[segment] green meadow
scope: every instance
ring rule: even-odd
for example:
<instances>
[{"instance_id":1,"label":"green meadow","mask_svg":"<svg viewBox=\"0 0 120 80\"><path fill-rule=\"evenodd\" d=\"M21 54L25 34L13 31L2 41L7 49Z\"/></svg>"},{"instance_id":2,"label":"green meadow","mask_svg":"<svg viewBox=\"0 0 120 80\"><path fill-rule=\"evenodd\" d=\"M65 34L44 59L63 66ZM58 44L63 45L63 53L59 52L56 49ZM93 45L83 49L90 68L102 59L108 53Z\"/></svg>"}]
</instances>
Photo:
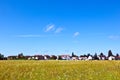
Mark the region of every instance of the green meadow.
<instances>
[{"instance_id":1,"label":"green meadow","mask_svg":"<svg viewBox=\"0 0 120 80\"><path fill-rule=\"evenodd\" d=\"M50 60L46 61L24 60L7 60L5 61L0 61L0 80L120 80L120 61L63 61L65 60L61 61L58 60L54 61Z\"/></svg>"}]
</instances>

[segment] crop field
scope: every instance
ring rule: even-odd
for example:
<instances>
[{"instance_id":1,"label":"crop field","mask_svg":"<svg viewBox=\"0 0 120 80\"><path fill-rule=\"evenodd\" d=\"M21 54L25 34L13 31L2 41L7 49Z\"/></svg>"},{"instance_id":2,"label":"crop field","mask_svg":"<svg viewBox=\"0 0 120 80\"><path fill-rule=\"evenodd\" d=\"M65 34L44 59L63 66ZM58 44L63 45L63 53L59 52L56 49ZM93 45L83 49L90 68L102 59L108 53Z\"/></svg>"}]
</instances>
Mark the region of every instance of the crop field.
<instances>
[{"instance_id":1,"label":"crop field","mask_svg":"<svg viewBox=\"0 0 120 80\"><path fill-rule=\"evenodd\" d=\"M55 61L49 60L50 61L45 61L25 60L27 61L23 60L7 60L5 61L0 61L0 80L120 80L120 61L59 61Z\"/></svg>"}]
</instances>

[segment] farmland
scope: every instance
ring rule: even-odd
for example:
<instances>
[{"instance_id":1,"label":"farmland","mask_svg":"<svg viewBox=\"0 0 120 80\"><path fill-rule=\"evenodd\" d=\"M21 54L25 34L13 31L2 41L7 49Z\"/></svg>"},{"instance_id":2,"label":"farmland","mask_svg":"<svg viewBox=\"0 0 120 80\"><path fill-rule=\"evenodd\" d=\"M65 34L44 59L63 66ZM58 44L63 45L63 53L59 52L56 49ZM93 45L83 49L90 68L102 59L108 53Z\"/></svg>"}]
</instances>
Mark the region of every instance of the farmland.
<instances>
[{"instance_id":1,"label":"farmland","mask_svg":"<svg viewBox=\"0 0 120 80\"><path fill-rule=\"evenodd\" d=\"M70 61L50 60L46 61L32 60L8 60L4 61L0 61L0 80L119 80L120 78L120 61Z\"/></svg>"}]
</instances>

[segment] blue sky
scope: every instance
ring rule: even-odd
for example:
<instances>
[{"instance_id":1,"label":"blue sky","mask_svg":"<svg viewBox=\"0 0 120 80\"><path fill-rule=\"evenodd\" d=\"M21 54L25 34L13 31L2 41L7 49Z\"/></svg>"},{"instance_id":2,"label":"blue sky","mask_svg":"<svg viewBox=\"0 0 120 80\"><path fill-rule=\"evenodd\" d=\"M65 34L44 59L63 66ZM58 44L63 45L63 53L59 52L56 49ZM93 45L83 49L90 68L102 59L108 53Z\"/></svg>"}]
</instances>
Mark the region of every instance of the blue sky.
<instances>
[{"instance_id":1,"label":"blue sky","mask_svg":"<svg viewBox=\"0 0 120 80\"><path fill-rule=\"evenodd\" d=\"M43 54L41 55L49 54L49 55L53 54L57 55L62 54L70 54L70 56L73 51L77 55L85 54L89 53L94 54L96 51L99 55L99 53L102 52L107 55L108 50L110 49L115 53L120 53L120 1L118 0L0 0L0 52L2 53L6 56L11 55L18 55L16 54L23 52L25 56L26 55Z\"/></svg>"}]
</instances>

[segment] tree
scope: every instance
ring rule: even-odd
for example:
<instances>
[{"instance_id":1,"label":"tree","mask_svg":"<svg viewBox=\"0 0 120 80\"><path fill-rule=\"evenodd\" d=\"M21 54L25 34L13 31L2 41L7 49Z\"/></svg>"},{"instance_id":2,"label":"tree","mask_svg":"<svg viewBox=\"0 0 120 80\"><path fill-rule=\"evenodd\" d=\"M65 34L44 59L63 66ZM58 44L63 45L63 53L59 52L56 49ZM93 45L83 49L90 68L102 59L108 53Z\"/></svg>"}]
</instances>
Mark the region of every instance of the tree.
<instances>
[{"instance_id":1,"label":"tree","mask_svg":"<svg viewBox=\"0 0 120 80\"><path fill-rule=\"evenodd\" d=\"M116 60L119 60L120 58L119 59L119 54L117 53L115 57Z\"/></svg>"},{"instance_id":2,"label":"tree","mask_svg":"<svg viewBox=\"0 0 120 80\"><path fill-rule=\"evenodd\" d=\"M108 57L113 56L112 51L110 49L108 52Z\"/></svg>"},{"instance_id":3,"label":"tree","mask_svg":"<svg viewBox=\"0 0 120 80\"><path fill-rule=\"evenodd\" d=\"M60 56L58 56L58 60L62 60L62 57Z\"/></svg>"},{"instance_id":4,"label":"tree","mask_svg":"<svg viewBox=\"0 0 120 80\"><path fill-rule=\"evenodd\" d=\"M82 56L87 57L87 55L85 54Z\"/></svg>"},{"instance_id":5,"label":"tree","mask_svg":"<svg viewBox=\"0 0 120 80\"><path fill-rule=\"evenodd\" d=\"M0 60L3 60L4 59L4 55L0 53Z\"/></svg>"},{"instance_id":6,"label":"tree","mask_svg":"<svg viewBox=\"0 0 120 80\"><path fill-rule=\"evenodd\" d=\"M117 52L116 57L119 57L119 54Z\"/></svg>"},{"instance_id":7,"label":"tree","mask_svg":"<svg viewBox=\"0 0 120 80\"><path fill-rule=\"evenodd\" d=\"M91 56L90 52L89 54L88 52L87 57Z\"/></svg>"},{"instance_id":8,"label":"tree","mask_svg":"<svg viewBox=\"0 0 120 80\"><path fill-rule=\"evenodd\" d=\"M101 57L105 56L104 55L101 51L100 56Z\"/></svg>"},{"instance_id":9,"label":"tree","mask_svg":"<svg viewBox=\"0 0 120 80\"><path fill-rule=\"evenodd\" d=\"M72 57L75 57L75 55L73 51L72 53Z\"/></svg>"},{"instance_id":10,"label":"tree","mask_svg":"<svg viewBox=\"0 0 120 80\"><path fill-rule=\"evenodd\" d=\"M23 54L24 53L20 53L19 55L18 53L18 59L24 59L25 58Z\"/></svg>"},{"instance_id":11,"label":"tree","mask_svg":"<svg viewBox=\"0 0 120 80\"><path fill-rule=\"evenodd\" d=\"M52 60L56 60L57 58L57 56L53 55L49 58Z\"/></svg>"},{"instance_id":12,"label":"tree","mask_svg":"<svg viewBox=\"0 0 120 80\"><path fill-rule=\"evenodd\" d=\"M98 55L97 57L97 53L95 53L94 58L94 60L99 60Z\"/></svg>"}]
</instances>

